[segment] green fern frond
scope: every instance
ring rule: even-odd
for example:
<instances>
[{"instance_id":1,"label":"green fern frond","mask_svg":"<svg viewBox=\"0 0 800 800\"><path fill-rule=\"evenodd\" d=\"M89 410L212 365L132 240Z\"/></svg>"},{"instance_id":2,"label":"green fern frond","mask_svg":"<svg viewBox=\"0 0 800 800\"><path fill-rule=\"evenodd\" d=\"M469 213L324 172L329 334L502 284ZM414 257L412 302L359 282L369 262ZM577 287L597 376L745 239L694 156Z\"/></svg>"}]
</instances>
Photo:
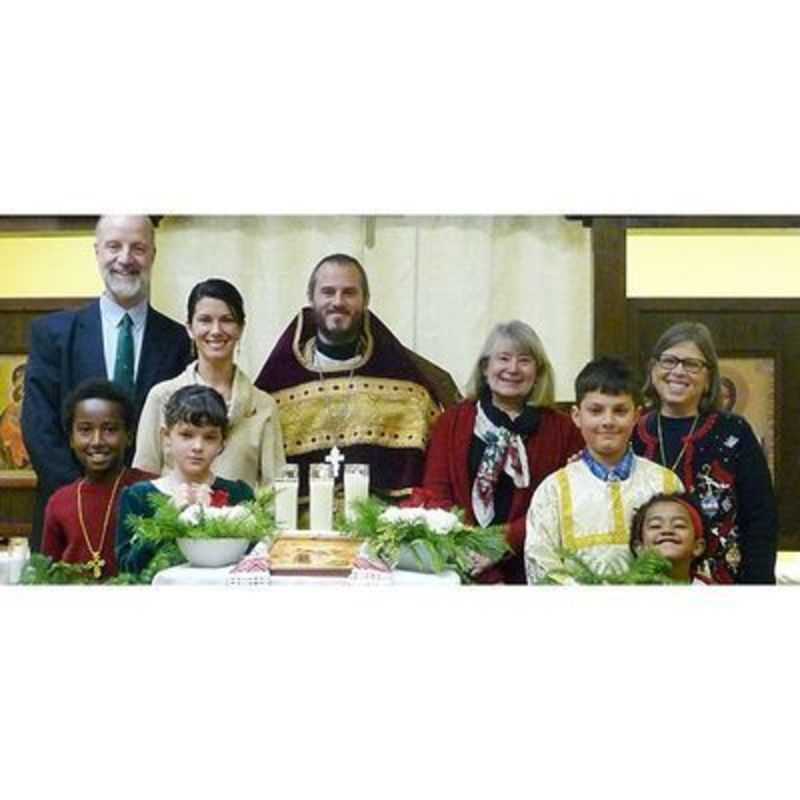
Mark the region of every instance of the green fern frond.
<instances>
[{"instance_id":1,"label":"green fern frond","mask_svg":"<svg viewBox=\"0 0 800 800\"><path fill-rule=\"evenodd\" d=\"M672 565L670 561L654 550L646 550L626 567L616 572L601 573L591 567L587 561L575 552L562 548L558 553L564 565L547 573L541 582L547 584L561 584L570 580L583 585L671 585L677 583L671 576Z\"/></svg>"}]
</instances>

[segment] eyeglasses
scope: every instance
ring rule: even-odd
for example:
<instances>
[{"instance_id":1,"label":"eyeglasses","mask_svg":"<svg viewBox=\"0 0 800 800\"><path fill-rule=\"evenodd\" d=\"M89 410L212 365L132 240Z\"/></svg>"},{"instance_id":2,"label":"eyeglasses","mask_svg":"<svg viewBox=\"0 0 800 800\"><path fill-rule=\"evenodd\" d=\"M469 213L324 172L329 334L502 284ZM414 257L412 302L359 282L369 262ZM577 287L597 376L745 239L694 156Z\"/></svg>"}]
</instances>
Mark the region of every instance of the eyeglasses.
<instances>
[{"instance_id":1,"label":"eyeglasses","mask_svg":"<svg viewBox=\"0 0 800 800\"><path fill-rule=\"evenodd\" d=\"M689 358L679 358L672 355L662 355L657 360L658 365L665 370L669 371L673 370L680 364L687 373L692 374L698 374L703 369L708 366L707 362L699 359Z\"/></svg>"}]
</instances>

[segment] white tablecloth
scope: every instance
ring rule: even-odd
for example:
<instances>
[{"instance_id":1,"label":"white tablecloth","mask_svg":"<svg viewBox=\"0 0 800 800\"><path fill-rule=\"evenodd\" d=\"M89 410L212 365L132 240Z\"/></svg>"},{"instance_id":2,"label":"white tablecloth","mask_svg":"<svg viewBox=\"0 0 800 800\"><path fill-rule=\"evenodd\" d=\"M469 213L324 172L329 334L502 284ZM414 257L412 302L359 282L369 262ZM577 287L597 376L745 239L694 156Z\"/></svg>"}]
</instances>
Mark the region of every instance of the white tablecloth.
<instances>
[{"instance_id":1,"label":"white tablecloth","mask_svg":"<svg viewBox=\"0 0 800 800\"><path fill-rule=\"evenodd\" d=\"M155 586L178 585L225 585L229 573L234 567L209 568L191 567L187 565L179 565L164 570L156 574L152 582ZM392 572L392 585L410 585L449 586L460 585L458 574L452 571L446 571L439 574L430 574L399 570ZM272 575L270 586L289 586L306 585L327 586L348 585L347 577L319 577Z\"/></svg>"},{"instance_id":2,"label":"white tablecloth","mask_svg":"<svg viewBox=\"0 0 800 800\"><path fill-rule=\"evenodd\" d=\"M780 585L793 585L800 584L800 551L778 551L776 565L775 569L776 583Z\"/></svg>"}]
</instances>

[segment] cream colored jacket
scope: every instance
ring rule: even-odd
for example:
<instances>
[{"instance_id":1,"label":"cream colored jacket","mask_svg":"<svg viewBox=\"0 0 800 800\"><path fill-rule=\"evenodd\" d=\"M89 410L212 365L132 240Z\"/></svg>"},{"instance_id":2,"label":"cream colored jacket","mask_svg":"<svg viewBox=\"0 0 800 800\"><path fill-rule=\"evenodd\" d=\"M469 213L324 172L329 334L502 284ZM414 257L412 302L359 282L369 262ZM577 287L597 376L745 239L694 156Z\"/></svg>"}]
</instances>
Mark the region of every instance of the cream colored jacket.
<instances>
[{"instance_id":1,"label":"cream colored jacket","mask_svg":"<svg viewBox=\"0 0 800 800\"><path fill-rule=\"evenodd\" d=\"M270 395L254 386L246 374L236 367L229 413L229 429L224 448L211 467L217 476L231 480L243 480L253 487L271 483L276 473L285 463L283 440L276 404ZM161 475L172 466L168 454L163 453L161 431L164 422L163 413L169 397L177 390L185 386L203 382L196 373L196 360L175 378L155 385L148 394L140 418L136 440L136 448L133 466Z\"/></svg>"},{"instance_id":2,"label":"cream colored jacket","mask_svg":"<svg viewBox=\"0 0 800 800\"><path fill-rule=\"evenodd\" d=\"M684 487L677 475L662 466L634 455L633 468L628 480L605 482L594 475L581 458L547 477L535 491L528 511L524 552L528 583L538 583L549 573L565 566L560 550L565 549L580 556L599 574L624 571L633 557L629 549L630 527L634 511L655 494L682 492Z\"/></svg>"}]
</instances>

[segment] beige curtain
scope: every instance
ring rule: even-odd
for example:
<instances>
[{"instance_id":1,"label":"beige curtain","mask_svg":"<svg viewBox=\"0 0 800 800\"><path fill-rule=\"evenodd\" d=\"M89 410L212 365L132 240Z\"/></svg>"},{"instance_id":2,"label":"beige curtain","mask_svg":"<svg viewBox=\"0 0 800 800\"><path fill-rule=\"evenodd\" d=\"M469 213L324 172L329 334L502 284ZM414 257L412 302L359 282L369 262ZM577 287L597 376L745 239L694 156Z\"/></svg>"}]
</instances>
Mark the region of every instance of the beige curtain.
<instances>
[{"instance_id":1,"label":"beige curtain","mask_svg":"<svg viewBox=\"0 0 800 800\"><path fill-rule=\"evenodd\" d=\"M313 265L327 253L344 252L356 256L368 271L372 296L370 306L405 344L450 371L460 388L465 384L489 328L498 321L518 318L530 323L542 338L556 370L558 400L571 400L573 376L591 356L592 320L591 250L588 230L561 217L383 217L350 216L322 217L166 217L159 226L158 255L153 281L153 303L166 314L184 320L187 294L197 281L213 276L226 278L238 286L245 299L247 324L239 363L251 376L255 376L282 330L304 302L307 279Z\"/></svg>"}]
</instances>

